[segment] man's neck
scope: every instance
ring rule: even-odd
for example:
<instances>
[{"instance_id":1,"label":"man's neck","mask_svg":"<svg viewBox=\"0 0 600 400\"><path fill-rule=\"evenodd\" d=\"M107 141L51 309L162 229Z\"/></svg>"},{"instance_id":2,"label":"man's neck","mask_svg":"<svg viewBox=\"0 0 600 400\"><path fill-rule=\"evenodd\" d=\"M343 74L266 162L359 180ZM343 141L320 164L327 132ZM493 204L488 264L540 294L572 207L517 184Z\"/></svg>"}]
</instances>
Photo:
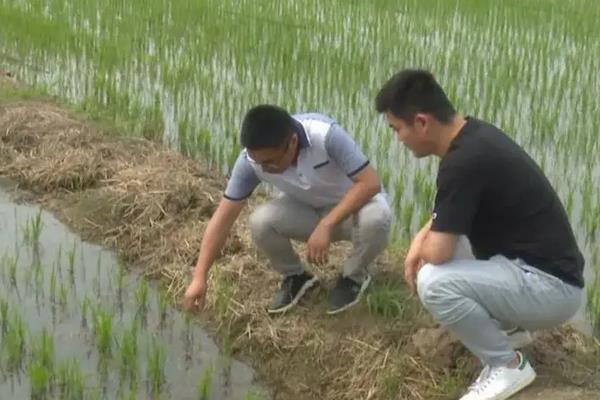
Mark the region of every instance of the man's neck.
<instances>
[{"instance_id":1,"label":"man's neck","mask_svg":"<svg viewBox=\"0 0 600 400\"><path fill-rule=\"evenodd\" d=\"M447 153L453 140L456 138L463 128L466 123L466 119L462 116L457 113L453 118L450 123L446 124L440 124L438 138L439 136L439 141L436 149L435 154L441 158Z\"/></svg>"}]
</instances>

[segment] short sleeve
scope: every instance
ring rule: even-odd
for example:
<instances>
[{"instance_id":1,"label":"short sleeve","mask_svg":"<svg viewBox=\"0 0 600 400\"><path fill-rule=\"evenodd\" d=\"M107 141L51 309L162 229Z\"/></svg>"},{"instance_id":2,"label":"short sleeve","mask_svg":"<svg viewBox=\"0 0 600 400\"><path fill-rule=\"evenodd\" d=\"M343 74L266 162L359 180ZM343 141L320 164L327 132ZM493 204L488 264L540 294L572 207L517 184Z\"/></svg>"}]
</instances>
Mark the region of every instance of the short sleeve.
<instances>
[{"instance_id":1,"label":"short sleeve","mask_svg":"<svg viewBox=\"0 0 600 400\"><path fill-rule=\"evenodd\" d=\"M240 201L249 197L260 183L260 179L258 177L246 156L245 151L243 151L238 157L235 163L224 193L224 197L229 200L236 201Z\"/></svg>"},{"instance_id":2,"label":"short sleeve","mask_svg":"<svg viewBox=\"0 0 600 400\"><path fill-rule=\"evenodd\" d=\"M478 210L483 190L484 182L481 174L466 168L456 167L440 168L437 180L437 190L432 218L431 230L441 232L469 235L471 231L474 218Z\"/></svg>"},{"instance_id":3,"label":"short sleeve","mask_svg":"<svg viewBox=\"0 0 600 400\"><path fill-rule=\"evenodd\" d=\"M369 165L369 161L352 137L338 124L333 124L328 131L325 141L325 147L329 157L341 167L350 178L357 174Z\"/></svg>"}]
</instances>

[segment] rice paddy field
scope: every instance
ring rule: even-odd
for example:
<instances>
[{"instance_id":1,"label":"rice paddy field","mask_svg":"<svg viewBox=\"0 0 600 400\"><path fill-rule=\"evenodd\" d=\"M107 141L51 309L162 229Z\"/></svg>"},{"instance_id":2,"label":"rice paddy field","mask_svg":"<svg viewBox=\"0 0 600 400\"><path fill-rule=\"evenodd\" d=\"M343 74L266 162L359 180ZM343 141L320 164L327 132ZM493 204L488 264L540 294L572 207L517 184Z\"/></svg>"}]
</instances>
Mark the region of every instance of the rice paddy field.
<instances>
[{"instance_id":1,"label":"rice paddy field","mask_svg":"<svg viewBox=\"0 0 600 400\"><path fill-rule=\"evenodd\" d=\"M1 398L78 400L89 399L203 399L226 398L244 400L266 399L266 393L254 383L254 373L251 368L233 359L226 349L222 352L190 316L174 310L166 294L144 279L127 272L112 253L84 242L68 230L51 215L38 208L13 203L0 186L0 276L2 280L0 295L0 394Z\"/></svg>"},{"instance_id":2,"label":"rice paddy field","mask_svg":"<svg viewBox=\"0 0 600 400\"><path fill-rule=\"evenodd\" d=\"M0 0L0 68L10 71L27 84L68 101L93 117L112 120L122 133L159 140L189 156L207 161L227 174L239 152L238 131L245 110L258 103L276 103L293 112L318 111L331 115L354 136L376 166L393 202L395 213L394 240L402 248L430 214L435 188L436 159L417 160L399 145L373 106L374 95L391 74L407 66L432 70L460 112L493 122L515 138L543 168L564 202L586 260L587 303L575 320L576 326L587 333L600 332L600 230L600 145L596 135L600 130L600 30L600 4L594 0L334 0L328 1L306 0L219 1L205 0L101 0ZM9 304L5 311L8 325L26 317ZM6 267L4 284L10 286L11 269ZM60 304L61 288L59 282L54 294ZM51 275L44 277L45 291L52 280ZM61 257L65 258L70 246L64 246ZM132 328L126 324L118 338ZM99 306L89 303L89 313ZM35 340L46 340L41 332ZM13 265L7 257L2 264Z\"/></svg>"}]
</instances>

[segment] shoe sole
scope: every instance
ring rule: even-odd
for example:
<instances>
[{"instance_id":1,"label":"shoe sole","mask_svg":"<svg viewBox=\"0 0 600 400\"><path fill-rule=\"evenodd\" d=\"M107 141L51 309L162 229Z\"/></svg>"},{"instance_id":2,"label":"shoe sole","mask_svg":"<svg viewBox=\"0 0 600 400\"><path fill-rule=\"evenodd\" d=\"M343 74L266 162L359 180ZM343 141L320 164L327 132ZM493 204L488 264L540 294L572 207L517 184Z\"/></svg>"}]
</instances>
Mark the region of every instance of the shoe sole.
<instances>
[{"instance_id":1,"label":"shoe sole","mask_svg":"<svg viewBox=\"0 0 600 400\"><path fill-rule=\"evenodd\" d=\"M363 283L362 282L361 288L358 295L356 299L350 303L349 303L342 307L334 310L328 310L327 313L329 315L334 315L342 312L359 303L361 299L362 295L369 285L372 279L370 275L367 275L367 277Z\"/></svg>"},{"instance_id":2,"label":"shoe sole","mask_svg":"<svg viewBox=\"0 0 600 400\"><path fill-rule=\"evenodd\" d=\"M275 309L267 309L268 314L276 314L283 313L294 307L305 294L308 290L317 284L319 280L315 275L311 279L306 281L300 289L297 294L292 300L289 304L281 308Z\"/></svg>"},{"instance_id":3,"label":"shoe sole","mask_svg":"<svg viewBox=\"0 0 600 400\"><path fill-rule=\"evenodd\" d=\"M528 386L535 380L537 375L536 374L534 370L532 368L533 374L528 377L528 378L521 382L511 391L492 398L489 400L506 400L508 399L519 392L524 389Z\"/></svg>"}]
</instances>

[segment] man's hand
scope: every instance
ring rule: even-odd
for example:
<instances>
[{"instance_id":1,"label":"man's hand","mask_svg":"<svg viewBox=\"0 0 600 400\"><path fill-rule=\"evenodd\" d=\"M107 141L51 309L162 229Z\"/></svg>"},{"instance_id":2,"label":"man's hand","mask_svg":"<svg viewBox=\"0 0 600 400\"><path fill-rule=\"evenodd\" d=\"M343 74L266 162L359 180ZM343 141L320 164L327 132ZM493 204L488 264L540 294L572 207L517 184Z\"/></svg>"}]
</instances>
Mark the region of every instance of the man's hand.
<instances>
[{"instance_id":1,"label":"man's hand","mask_svg":"<svg viewBox=\"0 0 600 400\"><path fill-rule=\"evenodd\" d=\"M419 256L418 252L409 252L405 260L404 267L404 277L407 284L413 293L416 292L416 278L419 271L423 265L423 260Z\"/></svg>"},{"instance_id":2,"label":"man's hand","mask_svg":"<svg viewBox=\"0 0 600 400\"><path fill-rule=\"evenodd\" d=\"M200 278L195 278L188 287L184 295L183 303L183 307L188 311L192 311L193 309L197 309L201 311L204 308L205 298L207 290L207 284L206 279Z\"/></svg>"},{"instance_id":3,"label":"man's hand","mask_svg":"<svg viewBox=\"0 0 600 400\"><path fill-rule=\"evenodd\" d=\"M329 247L331 242L332 228L324 224L320 223L312 233L307 242L307 258L309 262L319 265L324 265L328 260Z\"/></svg>"}]
</instances>

